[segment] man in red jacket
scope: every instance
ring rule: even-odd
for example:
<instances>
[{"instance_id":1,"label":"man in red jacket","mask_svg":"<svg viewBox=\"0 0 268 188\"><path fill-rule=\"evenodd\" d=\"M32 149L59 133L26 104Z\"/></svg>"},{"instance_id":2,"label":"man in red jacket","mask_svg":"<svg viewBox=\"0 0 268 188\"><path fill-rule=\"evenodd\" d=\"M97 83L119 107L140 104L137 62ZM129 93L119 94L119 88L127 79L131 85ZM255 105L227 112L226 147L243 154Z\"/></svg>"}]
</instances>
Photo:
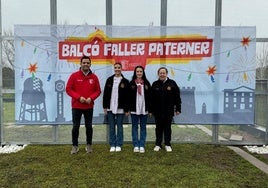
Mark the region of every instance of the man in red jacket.
<instances>
[{"instance_id":1,"label":"man in red jacket","mask_svg":"<svg viewBox=\"0 0 268 188\"><path fill-rule=\"evenodd\" d=\"M100 84L98 77L90 70L91 64L91 59L87 56L83 56L80 61L80 70L76 71L77 72L72 73L68 80L66 88L66 92L72 99L71 103L72 105L72 119L73 123L72 134L72 147L71 154L75 154L79 151L78 144L79 130L81 121L82 113L85 119L86 137L86 142L87 144L86 149L87 153L92 153L92 142L93 130L92 125L93 113L94 101L100 96L101 92Z\"/></svg>"}]
</instances>

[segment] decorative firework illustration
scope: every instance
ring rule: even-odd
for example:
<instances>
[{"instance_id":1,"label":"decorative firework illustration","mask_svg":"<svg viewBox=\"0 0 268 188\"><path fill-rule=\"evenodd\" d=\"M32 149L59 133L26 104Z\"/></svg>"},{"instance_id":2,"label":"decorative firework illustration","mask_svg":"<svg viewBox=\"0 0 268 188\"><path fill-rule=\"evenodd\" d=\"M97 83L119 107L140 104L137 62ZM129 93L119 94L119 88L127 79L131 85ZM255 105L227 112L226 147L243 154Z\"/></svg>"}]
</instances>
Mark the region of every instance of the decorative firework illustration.
<instances>
[{"instance_id":1,"label":"decorative firework illustration","mask_svg":"<svg viewBox=\"0 0 268 188\"><path fill-rule=\"evenodd\" d=\"M242 39L240 41L242 47L244 47L244 53L239 55L233 63L229 66L228 67L228 73L226 77L226 82L229 82L230 78L233 82L235 82L239 84L251 83L252 82L255 80L255 69L256 71L255 62L255 56L251 57L248 57L247 47L249 47L250 43L251 41L252 43L252 38L251 40L249 36L247 37L242 37ZM231 56L230 55L230 53L228 53L227 57Z\"/></svg>"},{"instance_id":2,"label":"decorative firework illustration","mask_svg":"<svg viewBox=\"0 0 268 188\"><path fill-rule=\"evenodd\" d=\"M38 67L37 66L37 62L33 64L30 63L29 68L28 66L28 71L32 74L32 78L36 77L35 76L34 73L36 73Z\"/></svg>"},{"instance_id":3,"label":"decorative firework illustration","mask_svg":"<svg viewBox=\"0 0 268 188\"><path fill-rule=\"evenodd\" d=\"M59 72L63 73L61 70L62 68L67 66L75 68L77 67L77 64L73 63L66 63L66 61L59 61L58 58L58 42L62 40L62 38L67 38L70 36L79 36L82 30L86 29L84 28L86 27L82 26L69 27L73 29L67 29L68 26L64 25L62 26L52 27L51 30L51 37L40 42L33 41L29 40L25 40L24 38L20 38L21 40L20 46L23 48L28 47L32 47L33 51L33 55L45 56L46 62L44 63L51 63L51 62L55 63L55 72L44 72L44 74L48 74L47 78L49 82L50 80L53 75L53 73L57 73ZM24 75L24 68L21 72L21 77L25 76ZM15 67L18 69L22 69L22 67ZM64 74L70 74L70 72L66 73ZM38 71L41 72L43 71Z\"/></svg>"},{"instance_id":4,"label":"decorative firework illustration","mask_svg":"<svg viewBox=\"0 0 268 188\"><path fill-rule=\"evenodd\" d=\"M249 44L251 41L250 37L243 37L241 41L240 41L242 46L245 48L245 51L246 49L249 45Z\"/></svg>"},{"instance_id":5,"label":"decorative firework illustration","mask_svg":"<svg viewBox=\"0 0 268 188\"><path fill-rule=\"evenodd\" d=\"M209 76L210 76L211 81L214 82L215 82L214 76L213 75L215 74L216 70L216 65L212 66L209 66L207 70L206 71L208 75Z\"/></svg>"},{"instance_id":6,"label":"decorative firework illustration","mask_svg":"<svg viewBox=\"0 0 268 188\"><path fill-rule=\"evenodd\" d=\"M229 69L230 74L229 75L232 80L240 84L245 83L249 83L254 81L255 79L255 57L253 57L249 59L247 58L249 57L240 55L240 57L236 60L238 61L233 62Z\"/></svg>"}]
</instances>

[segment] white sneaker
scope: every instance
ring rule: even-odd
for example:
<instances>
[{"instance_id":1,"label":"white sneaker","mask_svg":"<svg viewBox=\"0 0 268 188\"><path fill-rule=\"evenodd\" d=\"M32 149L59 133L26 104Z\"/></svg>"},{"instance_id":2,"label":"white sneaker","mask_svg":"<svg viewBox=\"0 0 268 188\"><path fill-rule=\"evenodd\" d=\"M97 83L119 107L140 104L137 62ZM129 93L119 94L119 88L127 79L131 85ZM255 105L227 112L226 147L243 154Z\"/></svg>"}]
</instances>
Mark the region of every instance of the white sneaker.
<instances>
[{"instance_id":1,"label":"white sneaker","mask_svg":"<svg viewBox=\"0 0 268 188\"><path fill-rule=\"evenodd\" d=\"M116 145L115 151L117 152L121 152L121 147L117 146Z\"/></svg>"},{"instance_id":2,"label":"white sneaker","mask_svg":"<svg viewBox=\"0 0 268 188\"><path fill-rule=\"evenodd\" d=\"M171 146L165 146L166 151L168 152L172 152L172 150Z\"/></svg>"},{"instance_id":3,"label":"white sneaker","mask_svg":"<svg viewBox=\"0 0 268 188\"><path fill-rule=\"evenodd\" d=\"M159 146L155 146L154 149L154 151L158 151L162 148Z\"/></svg>"},{"instance_id":4,"label":"white sneaker","mask_svg":"<svg viewBox=\"0 0 268 188\"><path fill-rule=\"evenodd\" d=\"M137 153L135 152L140 152L139 147L134 147L134 148L133 152Z\"/></svg>"},{"instance_id":5,"label":"white sneaker","mask_svg":"<svg viewBox=\"0 0 268 188\"><path fill-rule=\"evenodd\" d=\"M145 153L145 148L144 147L140 147L139 152L141 153Z\"/></svg>"},{"instance_id":6,"label":"white sneaker","mask_svg":"<svg viewBox=\"0 0 268 188\"><path fill-rule=\"evenodd\" d=\"M116 151L116 147L111 147L110 150L110 152L115 152Z\"/></svg>"}]
</instances>

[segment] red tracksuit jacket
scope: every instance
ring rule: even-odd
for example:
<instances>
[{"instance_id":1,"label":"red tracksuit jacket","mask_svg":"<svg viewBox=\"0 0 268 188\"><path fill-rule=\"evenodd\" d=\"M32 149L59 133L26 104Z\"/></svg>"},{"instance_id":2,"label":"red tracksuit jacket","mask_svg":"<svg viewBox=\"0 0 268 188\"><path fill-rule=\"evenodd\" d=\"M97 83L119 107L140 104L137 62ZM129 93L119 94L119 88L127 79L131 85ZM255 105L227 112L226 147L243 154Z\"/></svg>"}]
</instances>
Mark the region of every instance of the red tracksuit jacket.
<instances>
[{"instance_id":1,"label":"red tracksuit jacket","mask_svg":"<svg viewBox=\"0 0 268 188\"><path fill-rule=\"evenodd\" d=\"M80 69L79 71L72 73L68 80L66 87L66 92L68 95L72 97L72 108L85 109L93 108L94 104L94 100L101 94L101 90L99 80L97 76L93 73L91 71L85 76L81 70ZM79 100L81 96L85 98L89 98L90 97L92 101L90 104L81 103Z\"/></svg>"}]
</instances>

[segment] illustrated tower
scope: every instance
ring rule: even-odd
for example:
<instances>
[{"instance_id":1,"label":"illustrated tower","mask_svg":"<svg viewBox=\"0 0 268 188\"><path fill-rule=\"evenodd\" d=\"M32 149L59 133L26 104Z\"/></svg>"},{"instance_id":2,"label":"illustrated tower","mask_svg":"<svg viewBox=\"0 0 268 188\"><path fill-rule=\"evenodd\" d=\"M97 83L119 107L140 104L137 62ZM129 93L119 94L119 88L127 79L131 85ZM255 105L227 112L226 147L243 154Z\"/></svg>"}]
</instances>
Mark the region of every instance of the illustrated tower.
<instances>
[{"instance_id":1,"label":"illustrated tower","mask_svg":"<svg viewBox=\"0 0 268 188\"><path fill-rule=\"evenodd\" d=\"M35 77L34 78L30 77L25 80L24 85L24 89L22 95L21 107L20 108L19 121L25 122L26 121L30 121L39 122L48 121L46 107L45 98L45 94L43 90L43 84L41 80L39 78Z\"/></svg>"},{"instance_id":2,"label":"illustrated tower","mask_svg":"<svg viewBox=\"0 0 268 188\"><path fill-rule=\"evenodd\" d=\"M62 122L65 121L64 114L64 101L63 96L65 89L65 83L64 81L60 79L55 82L55 90L57 93L57 116L55 120L58 122Z\"/></svg>"},{"instance_id":3,"label":"illustrated tower","mask_svg":"<svg viewBox=\"0 0 268 188\"><path fill-rule=\"evenodd\" d=\"M181 99L183 103L182 108L182 115L184 115L188 117L190 117L196 114L195 97L195 87L189 88L191 87L182 87L181 90Z\"/></svg>"}]
</instances>

